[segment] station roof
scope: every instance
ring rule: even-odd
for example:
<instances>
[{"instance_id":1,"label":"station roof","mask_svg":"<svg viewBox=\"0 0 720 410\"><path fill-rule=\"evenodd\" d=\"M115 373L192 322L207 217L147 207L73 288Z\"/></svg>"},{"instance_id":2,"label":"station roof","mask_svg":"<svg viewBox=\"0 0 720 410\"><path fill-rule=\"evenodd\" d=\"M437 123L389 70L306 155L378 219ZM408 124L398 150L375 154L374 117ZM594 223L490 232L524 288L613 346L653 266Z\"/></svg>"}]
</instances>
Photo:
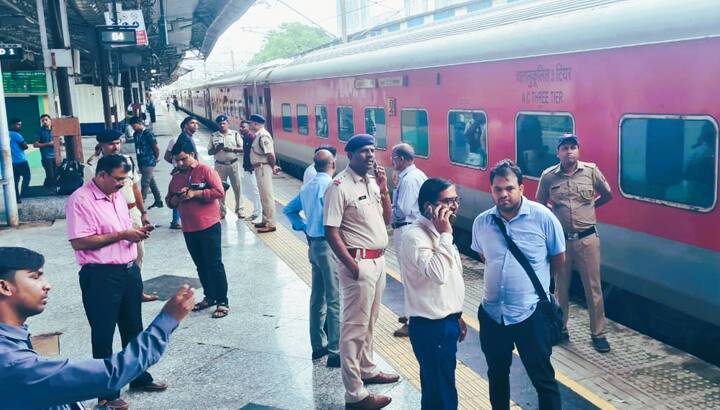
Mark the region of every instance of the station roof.
<instances>
[{"instance_id":1,"label":"station roof","mask_svg":"<svg viewBox=\"0 0 720 410\"><path fill-rule=\"evenodd\" d=\"M167 45L162 42L160 0L117 0L124 10L142 10L150 45L146 47L125 47L121 49L113 49L114 53L135 53L142 57L141 65L148 74L151 68L156 70L158 83L169 83L187 51L194 51L201 59L209 55L219 36L248 10L255 0L164 0L167 32ZM43 63L36 0L0 0L0 43L20 43L28 53L29 58L9 69L42 69ZM105 25L104 13L107 9L108 0L67 0L67 11L72 48L81 50L81 70L97 61L98 49L95 43L95 26ZM52 49L60 34L53 33L48 25L48 40ZM44 0L47 21L52 3Z\"/></svg>"}]
</instances>

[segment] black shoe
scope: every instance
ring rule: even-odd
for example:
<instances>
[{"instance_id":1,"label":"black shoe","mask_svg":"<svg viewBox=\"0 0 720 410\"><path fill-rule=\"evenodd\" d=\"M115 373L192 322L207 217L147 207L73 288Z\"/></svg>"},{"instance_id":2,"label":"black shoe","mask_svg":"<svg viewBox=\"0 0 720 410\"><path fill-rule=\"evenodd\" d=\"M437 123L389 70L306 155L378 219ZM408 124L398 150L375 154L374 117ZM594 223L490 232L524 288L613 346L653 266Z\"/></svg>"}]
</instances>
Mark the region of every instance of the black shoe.
<instances>
[{"instance_id":1,"label":"black shoe","mask_svg":"<svg viewBox=\"0 0 720 410\"><path fill-rule=\"evenodd\" d=\"M329 351L326 349L328 348L322 348L322 349L315 351L312 352L312 360L316 360L321 358L329 354Z\"/></svg>"},{"instance_id":2,"label":"black shoe","mask_svg":"<svg viewBox=\"0 0 720 410\"><path fill-rule=\"evenodd\" d=\"M605 353L610 352L611 348L609 343L605 337L599 337L597 338L593 337L592 339L592 343L595 350L601 353Z\"/></svg>"},{"instance_id":3,"label":"black shoe","mask_svg":"<svg viewBox=\"0 0 720 410\"><path fill-rule=\"evenodd\" d=\"M157 208L163 208L164 206L163 202L161 201L157 201L148 207L148 209Z\"/></svg>"},{"instance_id":4,"label":"black shoe","mask_svg":"<svg viewBox=\"0 0 720 410\"><path fill-rule=\"evenodd\" d=\"M341 366L340 359L339 355L333 353L329 353L326 365L329 368L340 368Z\"/></svg>"},{"instance_id":5,"label":"black shoe","mask_svg":"<svg viewBox=\"0 0 720 410\"><path fill-rule=\"evenodd\" d=\"M566 330L562 330L561 337L559 343L561 344L568 343L570 340L569 332Z\"/></svg>"}]
</instances>

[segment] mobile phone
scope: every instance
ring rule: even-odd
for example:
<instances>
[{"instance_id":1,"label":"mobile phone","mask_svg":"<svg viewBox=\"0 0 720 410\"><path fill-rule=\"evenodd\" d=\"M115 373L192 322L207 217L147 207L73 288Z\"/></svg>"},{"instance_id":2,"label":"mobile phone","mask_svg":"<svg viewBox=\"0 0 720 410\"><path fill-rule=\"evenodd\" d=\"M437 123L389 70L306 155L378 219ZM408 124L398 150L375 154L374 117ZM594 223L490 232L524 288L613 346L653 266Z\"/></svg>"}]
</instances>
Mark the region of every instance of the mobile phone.
<instances>
[{"instance_id":1,"label":"mobile phone","mask_svg":"<svg viewBox=\"0 0 720 410\"><path fill-rule=\"evenodd\" d=\"M150 232L154 230L155 228L155 226L153 225L146 225L142 227L146 232Z\"/></svg>"}]
</instances>

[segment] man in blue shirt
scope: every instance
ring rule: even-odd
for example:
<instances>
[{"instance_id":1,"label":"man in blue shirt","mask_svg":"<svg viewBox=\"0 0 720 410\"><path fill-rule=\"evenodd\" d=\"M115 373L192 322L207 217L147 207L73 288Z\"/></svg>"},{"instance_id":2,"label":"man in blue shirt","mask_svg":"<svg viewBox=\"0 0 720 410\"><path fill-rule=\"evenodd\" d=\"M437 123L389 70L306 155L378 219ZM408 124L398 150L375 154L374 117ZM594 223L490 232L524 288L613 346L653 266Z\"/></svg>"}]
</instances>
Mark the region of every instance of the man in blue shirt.
<instances>
[{"instance_id":1,"label":"man in blue shirt","mask_svg":"<svg viewBox=\"0 0 720 410\"><path fill-rule=\"evenodd\" d=\"M166 303L161 312L146 330L131 340L124 350L107 358L78 361L70 361L66 359L44 359L33 350L26 322L29 317L42 313L48 301L48 296L51 286L45 279L43 270L44 256L29 249L14 247L0 247L0 396L2 409L36 409L59 410L85 409L79 402L118 391L137 377L153 364L157 363L167 348L169 336L195 305L193 291L186 284Z\"/></svg>"},{"instance_id":2,"label":"man in blue shirt","mask_svg":"<svg viewBox=\"0 0 720 410\"><path fill-rule=\"evenodd\" d=\"M312 278L310 302L310 334L313 361L328 354L327 367L340 368L339 346L340 316L340 307L337 272L336 271L337 261L326 239L323 221L324 193L331 183L335 168L335 157L329 150L321 149L315 153L313 160L317 174L310 182L301 188L300 192L284 209L284 213L292 223L293 229L305 232L309 243L309 257L312 267ZM306 222L300 216L301 210L305 213Z\"/></svg>"},{"instance_id":3,"label":"man in blue shirt","mask_svg":"<svg viewBox=\"0 0 720 410\"><path fill-rule=\"evenodd\" d=\"M29 166L24 151L28 149L28 146L20 132L22 127L22 121L17 118L11 118L9 122L10 126L9 134L14 180L14 184L17 203L21 203L21 196L26 195L29 185L31 176ZM21 177L22 181L21 189L19 185Z\"/></svg>"},{"instance_id":4,"label":"man in blue shirt","mask_svg":"<svg viewBox=\"0 0 720 410\"><path fill-rule=\"evenodd\" d=\"M134 131L134 143L138 165L142 176L141 183L141 193L144 200L146 199L149 190L153 193L154 203L147 208L150 209L155 207L159 208L163 208L163 199L153 175L156 166L160 156L160 149L156 137L153 132L146 128L144 122L140 117L134 116L129 121L130 125Z\"/></svg>"},{"instance_id":5,"label":"man in blue shirt","mask_svg":"<svg viewBox=\"0 0 720 410\"><path fill-rule=\"evenodd\" d=\"M43 184L46 187L51 187L55 185L55 171L56 167L55 162L55 150L52 135L52 122L51 117L47 114L43 114L40 118L41 127L36 133L36 140L33 144L33 146L40 149L42 165L45 171L46 177Z\"/></svg>"},{"instance_id":6,"label":"man in blue shirt","mask_svg":"<svg viewBox=\"0 0 720 410\"><path fill-rule=\"evenodd\" d=\"M508 249L507 243L493 217L498 216L506 228L508 234L529 261L545 292L549 296L550 275L558 273L563 266L565 247L563 230L558 220L548 208L523 197L522 171L511 160L502 160L491 169L490 176L492 198L496 206L480 214L473 223L471 247L485 259L485 283L483 300L478 312L481 344L488 366L489 394L493 409L509 409L510 391L509 377L513 348L516 347L530 379L538 394L538 401L540 410L561 408L559 391L550 359L552 349L541 309L536 309L539 298L526 272Z\"/></svg>"}]
</instances>

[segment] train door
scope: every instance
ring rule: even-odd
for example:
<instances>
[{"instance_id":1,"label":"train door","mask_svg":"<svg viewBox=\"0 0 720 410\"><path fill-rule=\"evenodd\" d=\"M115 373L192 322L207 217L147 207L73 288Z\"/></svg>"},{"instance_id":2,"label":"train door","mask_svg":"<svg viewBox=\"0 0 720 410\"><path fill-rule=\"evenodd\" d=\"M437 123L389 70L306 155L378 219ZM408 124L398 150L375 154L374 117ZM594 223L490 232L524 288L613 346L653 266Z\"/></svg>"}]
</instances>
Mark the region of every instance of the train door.
<instances>
[{"instance_id":1,"label":"train door","mask_svg":"<svg viewBox=\"0 0 720 410\"><path fill-rule=\"evenodd\" d=\"M243 87L243 99L244 105L243 110L245 119L249 118L250 114L251 101L249 101L248 89L245 87Z\"/></svg>"},{"instance_id":2,"label":"train door","mask_svg":"<svg viewBox=\"0 0 720 410\"><path fill-rule=\"evenodd\" d=\"M205 118L209 119L213 118L212 114L210 98L210 92L207 88L203 90L203 91L205 110Z\"/></svg>"},{"instance_id":3,"label":"train door","mask_svg":"<svg viewBox=\"0 0 720 410\"><path fill-rule=\"evenodd\" d=\"M265 86L264 89L264 99L265 111L266 123L265 125L268 131L272 134L272 128L273 120L272 122L271 99L271 92L270 87Z\"/></svg>"}]
</instances>

